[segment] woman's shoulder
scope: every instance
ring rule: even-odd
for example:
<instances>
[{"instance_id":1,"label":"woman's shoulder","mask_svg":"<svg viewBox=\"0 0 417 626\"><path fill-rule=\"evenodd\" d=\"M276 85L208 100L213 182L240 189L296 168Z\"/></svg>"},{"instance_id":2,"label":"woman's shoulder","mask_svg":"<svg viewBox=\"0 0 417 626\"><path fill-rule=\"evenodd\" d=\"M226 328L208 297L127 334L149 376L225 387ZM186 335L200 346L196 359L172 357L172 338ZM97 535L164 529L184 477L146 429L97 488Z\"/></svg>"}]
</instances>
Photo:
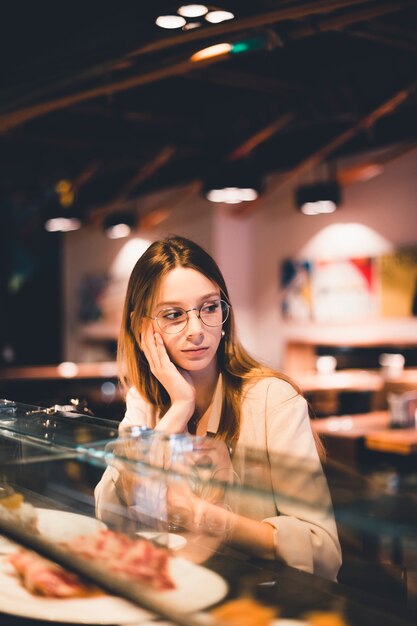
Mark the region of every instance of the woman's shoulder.
<instances>
[{"instance_id":1,"label":"woman's shoulder","mask_svg":"<svg viewBox=\"0 0 417 626\"><path fill-rule=\"evenodd\" d=\"M243 391L243 396L247 398L272 397L284 401L301 395L297 388L296 383L292 383L290 379L280 377L278 373L275 376L269 373L262 376L255 376L251 378L244 384Z\"/></svg>"}]
</instances>

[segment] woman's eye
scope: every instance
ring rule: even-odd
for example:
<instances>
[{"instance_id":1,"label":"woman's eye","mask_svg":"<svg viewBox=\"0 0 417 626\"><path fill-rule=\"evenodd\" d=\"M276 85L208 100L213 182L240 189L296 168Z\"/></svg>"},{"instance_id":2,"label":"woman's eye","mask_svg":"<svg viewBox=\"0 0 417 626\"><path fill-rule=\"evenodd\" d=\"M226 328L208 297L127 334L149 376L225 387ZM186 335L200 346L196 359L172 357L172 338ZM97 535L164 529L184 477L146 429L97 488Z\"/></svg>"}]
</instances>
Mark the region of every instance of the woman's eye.
<instances>
[{"instance_id":1,"label":"woman's eye","mask_svg":"<svg viewBox=\"0 0 417 626\"><path fill-rule=\"evenodd\" d=\"M184 313L182 310L178 310L174 309L172 310L166 311L163 316L164 319L168 321L175 321L183 317Z\"/></svg>"},{"instance_id":2,"label":"woman's eye","mask_svg":"<svg viewBox=\"0 0 417 626\"><path fill-rule=\"evenodd\" d=\"M210 314L215 313L219 310L220 304L220 302L210 302L212 303L207 303L202 306L201 309L202 313L206 314Z\"/></svg>"}]
</instances>

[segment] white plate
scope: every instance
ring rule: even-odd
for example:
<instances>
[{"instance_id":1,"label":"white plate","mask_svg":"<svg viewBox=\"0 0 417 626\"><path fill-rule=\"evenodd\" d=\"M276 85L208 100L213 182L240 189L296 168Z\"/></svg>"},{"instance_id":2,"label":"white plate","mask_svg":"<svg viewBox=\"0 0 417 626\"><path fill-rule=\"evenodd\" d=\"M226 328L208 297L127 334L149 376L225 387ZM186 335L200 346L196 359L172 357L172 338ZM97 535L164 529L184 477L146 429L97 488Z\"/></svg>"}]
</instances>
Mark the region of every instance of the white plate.
<instances>
[{"instance_id":1,"label":"white plate","mask_svg":"<svg viewBox=\"0 0 417 626\"><path fill-rule=\"evenodd\" d=\"M53 542L58 542L68 540L78 536L91 534L101 529L107 529L106 525L98 519L70 512L51 509L36 508L38 519L38 528L40 535ZM0 554L10 554L16 550L16 544L8 539L0 536Z\"/></svg>"},{"instance_id":2,"label":"white plate","mask_svg":"<svg viewBox=\"0 0 417 626\"><path fill-rule=\"evenodd\" d=\"M5 557L0 557L0 611L18 616L49 621L89 624L125 624L131 622L146 622L151 617L150 613L120 598L106 595L86 598L65 599L44 598L30 594L21 584L14 569ZM190 612L203 609L221 600L227 593L227 583L221 576L201 566L180 558L170 558L169 565L171 576L176 585L176 589L161 592L149 591L148 595L156 601L160 598L172 602L173 609Z\"/></svg>"},{"instance_id":3,"label":"white plate","mask_svg":"<svg viewBox=\"0 0 417 626\"><path fill-rule=\"evenodd\" d=\"M180 535L172 533L160 533L156 531L140 531L135 534L139 536L153 541L171 550L178 550L184 547L187 543L186 538Z\"/></svg>"}]
</instances>

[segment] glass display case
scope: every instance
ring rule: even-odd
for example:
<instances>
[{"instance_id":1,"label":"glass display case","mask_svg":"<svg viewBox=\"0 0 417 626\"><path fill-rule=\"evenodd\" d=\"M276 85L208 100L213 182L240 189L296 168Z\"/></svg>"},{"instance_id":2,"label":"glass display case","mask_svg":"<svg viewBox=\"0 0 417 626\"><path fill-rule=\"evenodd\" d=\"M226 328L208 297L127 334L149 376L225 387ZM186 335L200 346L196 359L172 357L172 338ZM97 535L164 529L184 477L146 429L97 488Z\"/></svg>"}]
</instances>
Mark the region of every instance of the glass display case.
<instances>
[{"instance_id":1,"label":"glass display case","mask_svg":"<svg viewBox=\"0 0 417 626\"><path fill-rule=\"evenodd\" d=\"M291 619L307 624L414 624L416 615L407 603L404 558L385 567L369 556L372 545L417 558L417 511L412 482L394 488L336 466L326 467L332 502L321 469L289 456L267 459L257 450L237 447L233 450L217 439L186 434L169 436L139 426L118 435L118 423L77 413L59 405L46 409L0 399L0 618L9 624L63 623L104 624L157 624L161 617L170 623L196 626L229 624L284 625ZM238 517L247 520L268 518L275 507L293 511L318 525L335 514L345 562L340 571L356 558L356 585L333 581L319 573L312 574L284 563L281 559L262 559L251 556L251 551L234 540Z\"/></svg>"}]
</instances>

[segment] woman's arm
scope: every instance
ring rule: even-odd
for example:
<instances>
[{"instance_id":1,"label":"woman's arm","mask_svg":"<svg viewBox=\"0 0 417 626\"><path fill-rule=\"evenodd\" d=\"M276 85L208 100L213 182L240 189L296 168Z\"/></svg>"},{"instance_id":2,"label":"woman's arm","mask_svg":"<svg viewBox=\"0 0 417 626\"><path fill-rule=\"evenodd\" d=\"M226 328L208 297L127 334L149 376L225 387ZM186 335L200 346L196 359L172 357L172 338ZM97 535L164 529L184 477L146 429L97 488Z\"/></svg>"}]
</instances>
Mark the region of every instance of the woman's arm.
<instances>
[{"instance_id":1,"label":"woman's arm","mask_svg":"<svg viewBox=\"0 0 417 626\"><path fill-rule=\"evenodd\" d=\"M177 367L170 359L160 333L154 331L150 323L145 327L141 343L141 347L148 361L151 372L162 385L170 397L171 405L155 427L156 430L161 430L169 434L181 433L187 431L187 425L195 410L195 389L189 373Z\"/></svg>"},{"instance_id":2,"label":"woman's arm","mask_svg":"<svg viewBox=\"0 0 417 626\"><path fill-rule=\"evenodd\" d=\"M292 566L335 580L341 564L341 552L330 495L312 433L306 401L287 382L272 378L267 390L266 409L266 435L268 456L270 461L273 492L279 515L263 520L275 527L275 555Z\"/></svg>"}]
</instances>

